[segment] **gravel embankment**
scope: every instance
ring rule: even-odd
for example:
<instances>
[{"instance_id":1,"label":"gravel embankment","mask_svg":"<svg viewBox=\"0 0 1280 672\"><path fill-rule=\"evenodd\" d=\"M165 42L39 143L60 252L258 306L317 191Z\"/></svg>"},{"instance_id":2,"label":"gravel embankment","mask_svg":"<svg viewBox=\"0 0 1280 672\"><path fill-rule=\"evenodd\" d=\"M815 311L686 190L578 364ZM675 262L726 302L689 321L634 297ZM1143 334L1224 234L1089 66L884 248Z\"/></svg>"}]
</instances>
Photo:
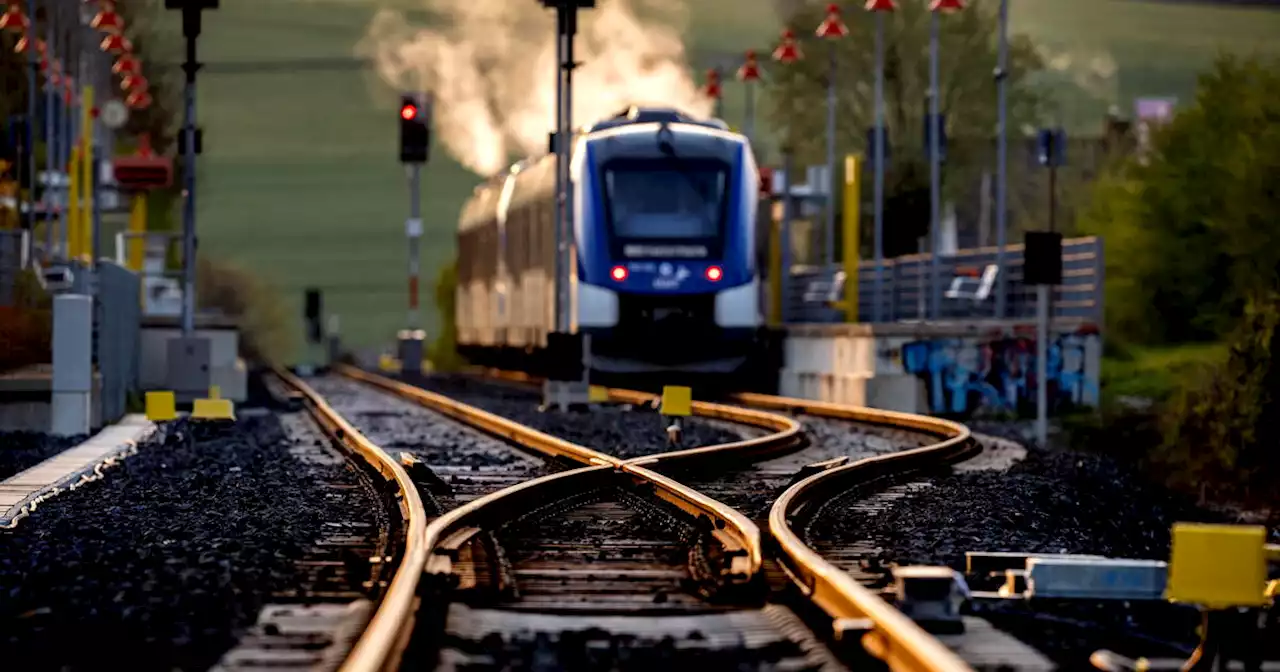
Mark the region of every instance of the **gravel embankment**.
<instances>
[{"instance_id":1,"label":"gravel embankment","mask_svg":"<svg viewBox=\"0 0 1280 672\"><path fill-rule=\"evenodd\" d=\"M871 510L857 506L867 495L851 494L833 502L807 532L830 548L870 541L872 565L903 564L945 564L963 572L966 550L1097 554L1110 557L1168 560L1171 526L1176 522L1231 522L1224 516L1196 506L1193 501L1154 484L1104 455L1032 447L1020 461L967 469L963 465ZM1036 616L1026 613L1020 604L981 608L981 613L1065 667L1087 667L1087 655L1099 648L1116 648L1129 655L1174 655L1193 646L1194 615L1159 604L1074 601L1042 604ZM1022 438L1022 427L982 425L974 429L1011 439ZM1156 639L1135 651L1135 634Z\"/></svg>"},{"instance_id":2,"label":"gravel embankment","mask_svg":"<svg viewBox=\"0 0 1280 672\"><path fill-rule=\"evenodd\" d=\"M146 443L103 480L49 500L13 530L0 531L0 654L8 669L97 669L120 666L135 670L206 670L232 645L274 593L295 589L303 578L295 564L332 520L375 524L379 501L349 464L304 464L290 456L288 441L276 416L242 418L233 427L174 422L165 436ZM326 497L334 483L355 487L343 498Z\"/></svg>"},{"instance_id":3,"label":"gravel embankment","mask_svg":"<svg viewBox=\"0 0 1280 672\"><path fill-rule=\"evenodd\" d=\"M625 459L670 451L664 421L654 409L635 407L627 410L620 406L603 406L587 412L538 411L542 399L539 393L515 388L508 385L488 383L462 377L427 376L412 379L408 382L574 443ZM694 418L684 418L682 447L693 447L737 441L744 436Z\"/></svg>"},{"instance_id":4,"label":"gravel embankment","mask_svg":"<svg viewBox=\"0 0 1280 672\"><path fill-rule=\"evenodd\" d=\"M86 440L88 436L58 437L36 432L0 432L0 480L4 480Z\"/></svg>"}]
</instances>

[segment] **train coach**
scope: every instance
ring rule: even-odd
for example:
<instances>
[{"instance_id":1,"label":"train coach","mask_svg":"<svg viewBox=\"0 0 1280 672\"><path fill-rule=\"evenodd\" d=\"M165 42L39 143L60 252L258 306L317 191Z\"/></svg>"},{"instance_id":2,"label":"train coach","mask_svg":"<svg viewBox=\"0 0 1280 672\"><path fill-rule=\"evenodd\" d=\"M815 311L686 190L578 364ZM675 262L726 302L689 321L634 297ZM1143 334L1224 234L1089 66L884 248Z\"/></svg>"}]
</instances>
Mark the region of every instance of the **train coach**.
<instances>
[{"instance_id":1,"label":"train coach","mask_svg":"<svg viewBox=\"0 0 1280 672\"><path fill-rule=\"evenodd\" d=\"M574 138L570 168L571 192L575 212L568 278L569 333L589 335L592 374L703 374L727 379L747 375L767 341L763 331L757 215L759 176L749 141L717 120L698 120L674 110L634 108L580 131ZM531 371L547 364L548 335L554 333L556 172L554 154L525 160L478 186L462 210L458 228L457 338L460 352L474 363Z\"/></svg>"}]
</instances>

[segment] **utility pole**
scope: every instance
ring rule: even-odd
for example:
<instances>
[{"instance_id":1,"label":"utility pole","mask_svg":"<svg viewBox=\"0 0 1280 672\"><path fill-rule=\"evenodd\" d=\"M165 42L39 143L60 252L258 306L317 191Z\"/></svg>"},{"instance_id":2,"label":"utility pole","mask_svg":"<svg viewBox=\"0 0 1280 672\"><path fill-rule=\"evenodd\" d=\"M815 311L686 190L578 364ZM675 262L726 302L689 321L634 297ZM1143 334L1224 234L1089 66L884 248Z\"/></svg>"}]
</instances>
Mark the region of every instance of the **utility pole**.
<instances>
[{"instance_id":1,"label":"utility pole","mask_svg":"<svg viewBox=\"0 0 1280 672\"><path fill-rule=\"evenodd\" d=\"M943 138L944 126L940 113L941 102L939 72L940 30L940 14L957 12L963 9L963 0L932 0L930 7L931 14L929 67L930 83L929 94L928 137L930 164L931 205L929 289L930 299L930 317L935 320L941 319L940 254L941 246L941 163L943 159L944 143Z\"/></svg>"},{"instance_id":2,"label":"utility pole","mask_svg":"<svg viewBox=\"0 0 1280 672\"><path fill-rule=\"evenodd\" d=\"M997 149L996 218L997 237L996 267L997 265L995 312L996 319L1004 319L1006 315L1006 296L1005 250L1007 230L1007 96L1008 62L1008 0L1000 0L999 12L998 47L998 65L995 73L998 95Z\"/></svg>"},{"instance_id":3,"label":"utility pole","mask_svg":"<svg viewBox=\"0 0 1280 672\"><path fill-rule=\"evenodd\" d=\"M872 131L872 139L874 175L874 247L875 273L874 277L872 321L878 323L882 321L883 263L883 220L887 131L885 125L884 81L885 77L885 13L896 11L894 0L872 0L866 4L867 11L875 12L874 62L875 75L874 94L874 125Z\"/></svg>"},{"instance_id":4,"label":"utility pole","mask_svg":"<svg viewBox=\"0 0 1280 672\"><path fill-rule=\"evenodd\" d=\"M837 102L836 72L838 61L838 53L835 41L846 37L849 31L840 18L840 9L837 3L829 3L826 9L826 17L816 31L817 37L831 41L828 45L829 57L827 80L826 159L826 189L827 201L824 244L824 270L834 272L834 249L836 196L835 196L836 138L836 122Z\"/></svg>"},{"instance_id":5,"label":"utility pole","mask_svg":"<svg viewBox=\"0 0 1280 672\"><path fill-rule=\"evenodd\" d=\"M570 255L573 249L574 218L571 177L569 171L573 142L572 97L572 74L577 65L574 59L574 40L577 30L577 10L595 8L595 0L540 0L544 7L555 9L557 38L556 121L553 146L556 155L557 211L555 231L556 258L555 271L555 331L548 335L547 347L552 365L545 393L550 405L567 405L581 401L588 395L586 390L569 389L569 384L580 384L584 375L573 375L572 371L584 361L583 343L571 336L569 281Z\"/></svg>"},{"instance_id":6,"label":"utility pole","mask_svg":"<svg viewBox=\"0 0 1280 672\"><path fill-rule=\"evenodd\" d=\"M196 78L201 65L197 57L197 43L202 27L202 11L219 9L219 0L165 0L165 9L181 11L183 35L185 39L185 57L182 67L185 74L184 98L185 110L182 134L184 196L183 219L183 298L181 328L181 337L170 341L167 361L173 390L183 396L204 394L209 388L210 343L207 339L194 337L194 323L196 308L196 265L197 243L195 230L196 196L196 156L198 152L199 134L196 124Z\"/></svg>"},{"instance_id":7,"label":"utility pole","mask_svg":"<svg viewBox=\"0 0 1280 672\"><path fill-rule=\"evenodd\" d=\"M181 10L183 31L185 42L185 58L182 67L185 74L184 101L185 114L182 130L184 141L183 164L184 184L183 235L183 286L182 337L190 337L194 331L196 252L197 243L195 234L196 160L197 131L196 124L196 78L201 65L197 57L197 43L202 27L202 11L219 9L219 0L165 0L166 10Z\"/></svg>"}]
</instances>

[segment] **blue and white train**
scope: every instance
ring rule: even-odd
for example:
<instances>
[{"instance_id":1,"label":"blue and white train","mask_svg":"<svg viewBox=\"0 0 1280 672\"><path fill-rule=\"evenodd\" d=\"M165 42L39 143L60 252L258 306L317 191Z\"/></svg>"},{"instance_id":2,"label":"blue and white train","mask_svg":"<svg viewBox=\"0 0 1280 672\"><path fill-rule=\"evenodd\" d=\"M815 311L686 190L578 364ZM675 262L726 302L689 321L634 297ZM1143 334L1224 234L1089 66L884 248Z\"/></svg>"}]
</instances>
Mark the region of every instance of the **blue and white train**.
<instances>
[{"instance_id":1,"label":"blue and white train","mask_svg":"<svg viewBox=\"0 0 1280 672\"><path fill-rule=\"evenodd\" d=\"M718 120L699 120L670 109L633 108L576 134L570 169L575 216L568 292L570 333L590 335L592 373L638 374L647 373L737 374L743 372L761 349L763 325L757 230L759 176L749 141ZM458 231L457 337L460 351L475 363L535 370L554 330L554 279L555 155L548 155L520 162L477 188L462 210Z\"/></svg>"}]
</instances>

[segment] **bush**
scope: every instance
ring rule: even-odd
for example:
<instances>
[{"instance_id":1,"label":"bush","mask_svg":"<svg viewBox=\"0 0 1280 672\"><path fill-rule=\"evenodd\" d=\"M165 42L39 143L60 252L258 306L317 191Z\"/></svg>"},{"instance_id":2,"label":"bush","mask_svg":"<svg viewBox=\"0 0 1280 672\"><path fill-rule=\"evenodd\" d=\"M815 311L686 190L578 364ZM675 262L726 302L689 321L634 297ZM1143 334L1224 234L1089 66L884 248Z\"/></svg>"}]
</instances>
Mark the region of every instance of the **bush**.
<instances>
[{"instance_id":1,"label":"bush","mask_svg":"<svg viewBox=\"0 0 1280 672\"><path fill-rule=\"evenodd\" d=\"M1280 352L1280 295L1270 293L1248 301L1245 316L1232 338L1227 359L1202 385L1188 389L1175 397L1161 415L1162 446L1155 459L1165 467L1175 484L1207 492L1212 483L1213 489L1244 499L1271 498L1280 493L1276 479L1280 474L1280 398L1273 392L1280 388L1280 364L1275 358Z\"/></svg>"},{"instance_id":2,"label":"bush","mask_svg":"<svg viewBox=\"0 0 1280 672\"><path fill-rule=\"evenodd\" d=\"M428 358L436 371L454 371L464 365L465 361L457 352L455 313L457 280L456 262L443 267L438 275L435 290L435 304L440 317L440 332L428 348Z\"/></svg>"},{"instance_id":3,"label":"bush","mask_svg":"<svg viewBox=\"0 0 1280 672\"><path fill-rule=\"evenodd\" d=\"M1111 333L1135 344L1161 344L1219 340L1228 334L1242 315L1246 298L1276 286L1280 275L1280 246L1275 245L1275 224L1280 218L1280 193L1273 185L1280 161L1280 63L1223 56L1200 80L1195 101L1154 134L1150 159L1144 163L1135 158L1107 173L1097 184L1091 204L1078 226L1084 232L1104 236L1107 248L1106 322Z\"/></svg>"},{"instance_id":4,"label":"bush","mask_svg":"<svg viewBox=\"0 0 1280 672\"><path fill-rule=\"evenodd\" d=\"M288 316L292 314L278 294L265 283L248 272L231 264L200 257L197 268L197 297L200 308L217 310L234 320L240 328L240 355L250 362L266 365L282 364L293 352L298 328Z\"/></svg>"},{"instance_id":5,"label":"bush","mask_svg":"<svg viewBox=\"0 0 1280 672\"><path fill-rule=\"evenodd\" d=\"M15 283L12 306L0 306L0 372L9 371L36 364L51 362L52 321L51 298L40 286L34 274L28 270L19 274Z\"/></svg>"}]
</instances>

